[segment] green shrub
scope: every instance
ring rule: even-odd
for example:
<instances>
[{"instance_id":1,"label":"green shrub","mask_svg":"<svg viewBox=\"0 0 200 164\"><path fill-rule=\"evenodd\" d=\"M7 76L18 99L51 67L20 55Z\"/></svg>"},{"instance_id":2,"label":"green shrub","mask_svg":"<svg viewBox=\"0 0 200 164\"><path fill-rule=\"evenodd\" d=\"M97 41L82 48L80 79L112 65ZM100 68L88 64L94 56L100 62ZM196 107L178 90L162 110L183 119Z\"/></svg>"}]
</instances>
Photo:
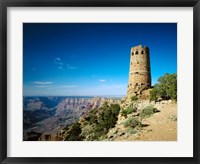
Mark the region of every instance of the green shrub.
<instances>
[{"instance_id":1,"label":"green shrub","mask_svg":"<svg viewBox=\"0 0 200 164\"><path fill-rule=\"evenodd\" d=\"M127 127L135 128L135 127L143 125L141 123L137 118L133 117L129 117L124 123L124 126Z\"/></svg>"},{"instance_id":2,"label":"green shrub","mask_svg":"<svg viewBox=\"0 0 200 164\"><path fill-rule=\"evenodd\" d=\"M95 114L93 114L89 113L89 116L86 118L87 120L90 124L97 123L97 118Z\"/></svg>"},{"instance_id":3,"label":"green shrub","mask_svg":"<svg viewBox=\"0 0 200 164\"><path fill-rule=\"evenodd\" d=\"M158 110L152 106L148 106L144 108L143 108L140 113L139 116L142 118L150 117L151 115L157 112L158 112Z\"/></svg>"},{"instance_id":4,"label":"green shrub","mask_svg":"<svg viewBox=\"0 0 200 164\"><path fill-rule=\"evenodd\" d=\"M109 129L114 127L117 121L119 112L120 110L120 106L117 104L112 104L108 105L107 103L103 103L105 104L100 108L96 110L97 112L93 114L94 113L89 113L89 115L86 119L87 124L82 129L82 137L83 135L86 140L101 140L106 137L106 135L109 130ZM88 123L91 126L87 126ZM89 132L86 131L88 130Z\"/></svg>"},{"instance_id":5,"label":"green shrub","mask_svg":"<svg viewBox=\"0 0 200 164\"><path fill-rule=\"evenodd\" d=\"M65 135L65 136L64 140L67 141L81 141L82 139L81 135L80 137L81 132L80 123L76 122L76 123L70 126L69 129Z\"/></svg>"},{"instance_id":6,"label":"green shrub","mask_svg":"<svg viewBox=\"0 0 200 164\"><path fill-rule=\"evenodd\" d=\"M138 97L134 95L134 96L131 97L131 101L137 101L138 99Z\"/></svg>"},{"instance_id":7,"label":"green shrub","mask_svg":"<svg viewBox=\"0 0 200 164\"><path fill-rule=\"evenodd\" d=\"M120 109L120 106L117 104L109 104L106 102L105 102L102 107L94 110L91 110L82 122L81 127L79 123L76 123L69 127L69 128L65 136L65 140L77 141L80 140L87 140L94 141L102 140L106 138L106 134L108 133L109 129L114 127L117 121Z\"/></svg>"},{"instance_id":8,"label":"green shrub","mask_svg":"<svg viewBox=\"0 0 200 164\"><path fill-rule=\"evenodd\" d=\"M177 116L173 115L174 116L171 116L168 118L172 121L177 121Z\"/></svg>"},{"instance_id":9,"label":"green shrub","mask_svg":"<svg viewBox=\"0 0 200 164\"><path fill-rule=\"evenodd\" d=\"M87 138L87 136L89 136L93 131L93 127L90 125L88 124L82 128L81 136L85 138Z\"/></svg>"},{"instance_id":10,"label":"green shrub","mask_svg":"<svg viewBox=\"0 0 200 164\"><path fill-rule=\"evenodd\" d=\"M153 88L154 89L150 90L150 102L153 101L157 101L159 97L158 94L157 90Z\"/></svg>"},{"instance_id":11,"label":"green shrub","mask_svg":"<svg viewBox=\"0 0 200 164\"><path fill-rule=\"evenodd\" d=\"M110 106L112 113L112 115L116 116L114 117L118 116L120 110L120 106L117 104L111 104Z\"/></svg>"},{"instance_id":12,"label":"green shrub","mask_svg":"<svg viewBox=\"0 0 200 164\"><path fill-rule=\"evenodd\" d=\"M137 108L135 107L129 107L127 108L122 110L121 113L122 116L126 117L127 115L137 111Z\"/></svg>"},{"instance_id":13,"label":"green shrub","mask_svg":"<svg viewBox=\"0 0 200 164\"><path fill-rule=\"evenodd\" d=\"M159 97L163 99L171 99L176 101L177 99L177 75L176 73L172 74L168 74L168 73L163 76L159 77L158 82L158 83L154 85L154 87L150 93L150 101L157 101L158 96Z\"/></svg>"},{"instance_id":14,"label":"green shrub","mask_svg":"<svg viewBox=\"0 0 200 164\"><path fill-rule=\"evenodd\" d=\"M138 133L138 130L131 127L129 127L127 132L130 134L134 134Z\"/></svg>"},{"instance_id":15,"label":"green shrub","mask_svg":"<svg viewBox=\"0 0 200 164\"><path fill-rule=\"evenodd\" d=\"M102 108L107 109L105 108L109 107L109 105L107 101L105 101L102 106Z\"/></svg>"}]
</instances>

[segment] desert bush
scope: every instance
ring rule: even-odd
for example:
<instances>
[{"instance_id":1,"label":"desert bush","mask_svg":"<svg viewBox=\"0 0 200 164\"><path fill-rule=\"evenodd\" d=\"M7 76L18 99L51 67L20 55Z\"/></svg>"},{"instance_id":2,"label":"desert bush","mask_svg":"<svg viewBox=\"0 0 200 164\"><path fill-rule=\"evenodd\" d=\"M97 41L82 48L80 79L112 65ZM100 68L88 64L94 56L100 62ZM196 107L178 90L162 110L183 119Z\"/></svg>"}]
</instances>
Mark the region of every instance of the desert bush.
<instances>
[{"instance_id":1,"label":"desert bush","mask_svg":"<svg viewBox=\"0 0 200 164\"><path fill-rule=\"evenodd\" d=\"M82 130L81 135L83 138L87 138L93 131L93 127L91 125L87 124L86 126L82 127Z\"/></svg>"},{"instance_id":2,"label":"desert bush","mask_svg":"<svg viewBox=\"0 0 200 164\"><path fill-rule=\"evenodd\" d=\"M142 109L139 115L142 119L143 118L149 117L153 114L157 112L158 112L158 110L152 106L146 106L146 107Z\"/></svg>"},{"instance_id":3,"label":"desert bush","mask_svg":"<svg viewBox=\"0 0 200 164\"><path fill-rule=\"evenodd\" d=\"M138 97L134 95L134 96L131 97L131 101L137 101L138 99Z\"/></svg>"},{"instance_id":4,"label":"desert bush","mask_svg":"<svg viewBox=\"0 0 200 164\"><path fill-rule=\"evenodd\" d=\"M82 134L81 134L84 138L84 140L101 140L106 137L106 135L110 128L114 127L118 118L118 115L120 110L120 106L117 104L111 104L109 105L106 101L101 108L95 110L95 112L93 111L89 112L88 116L85 119L86 125L85 123L83 128L82 126Z\"/></svg>"},{"instance_id":5,"label":"desert bush","mask_svg":"<svg viewBox=\"0 0 200 164\"><path fill-rule=\"evenodd\" d=\"M152 89L151 91L150 89L150 102L153 101L157 101L159 97L158 94L157 90L156 89Z\"/></svg>"},{"instance_id":6,"label":"desert bush","mask_svg":"<svg viewBox=\"0 0 200 164\"><path fill-rule=\"evenodd\" d=\"M126 108L121 111L121 115L125 117L129 114L130 114L137 111L137 108L135 107L130 107L130 106Z\"/></svg>"},{"instance_id":7,"label":"desert bush","mask_svg":"<svg viewBox=\"0 0 200 164\"><path fill-rule=\"evenodd\" d=\"M130 117L124 122L124 126L127 127L136 128L134 127L141 126L142 125L140 121L135 117Z\"/></svg>"},{"instance_id":8,"label":"desert bush","mask_svg":"<svg viewBox=\"0 0 200 164\"><path fill-rule=\"evenodd\" d=\"M98 122L96 127L98 132L99 131L107 132L109 129L110 128L114 127L116 123L120 109L120 106L117 104L111 104L110 107L107 108L103 110L103 114L102 112L98 117Z\"/></svg>"},{"instance_id":9,"label":"desert bush","mask_svg":"<svg viewBox=\"0 0 200 164\"><path fill-rule=\"evenodd\" d=\"M97 123L97 116L94 114L89 113L89 117L88 115L87 120L88 120L89 124Z\"/></svg>"},{"instance_id":10,"label":"desert bush","mask_svg":"<svg viewBox=\"0 0 200 164\"><path fill-rule=\"evenodd\" d=\"M118 116L120 110L120 106L117 104L111 104L110 107L113 115Z\"/></svg>"},{"instance_id":11,"label":"desert bush","mask_svg":"<svg viewBox=\"0 0 200 164\"><path fill-rule=\"evenodd\" d=\"M129 127L127 132L130 134L134 134L138 133L138 130L131 127Z\"/></svg>"},{"instance_id":12,"label":"desert bush","mask_svg":"<svg viewBox=\"0 0 200 164\"><path fill-rule=\"evenodd\" d=\"M75 123L69 127L69 129L66 133L64 139L66 141L81 141L82 139L81 135L80 137L81 132L80 123L77 122Z\"/></svg>"},{"instance_id":13,"label":"desert bush","mask_svg":"<svg viewBox=\"0 0 200 164\"><path fill-rule=\"evenodd\" d=\"M177 121L177 116L173 115L174 116L171 116L168 118L172 121Z\"/></svg>"},{"instance_id":14,"label":"desert bush","mask_svg":"<svg viewBox=\"0 0 200 164\"><path fill-rule=\"evenodd\" d=\"M105 101L102 106L103 109L104 107L104 109L108 107L109 107L109 105L107 101Z\"/></svg>"},{"instance_id":15,"label":"desert bush","mask_svg":"<svg viewBox=\"0 0 200 164\"><path fill-rule=\"evenodd\" d=\"M106 135L110 128L114 127L118 118L118 115L120 110L120 106L117 104L110 104L110 105L106 102L105 102L102 107L94 110L91 110L82 122L82 124L78 123L78 122L68 127L67 131L65 134L65 140L71 141L88 140L102 140L106 138Z\"/></svg>"}]
</instances>

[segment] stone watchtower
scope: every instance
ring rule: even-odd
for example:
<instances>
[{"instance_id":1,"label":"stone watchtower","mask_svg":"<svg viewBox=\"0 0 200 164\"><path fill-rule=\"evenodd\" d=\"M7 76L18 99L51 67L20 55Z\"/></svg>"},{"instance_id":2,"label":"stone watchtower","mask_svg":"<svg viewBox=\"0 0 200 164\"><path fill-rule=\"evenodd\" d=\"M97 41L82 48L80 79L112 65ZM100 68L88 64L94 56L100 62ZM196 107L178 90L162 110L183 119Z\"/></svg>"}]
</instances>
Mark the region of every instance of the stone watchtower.
<instances>
[{"instance_id":1,"label":"stone watchtower","mask_svg":"<svg viewBox=\"0 0 200 164\"><path fill-rule=\"evenodd\" d=\"M145 46L139 45L131 48L130 62L129 79L127 93L128 96L139 95L141 92L142 91L151 87L151 80L150 65L149 48Z\"/></svg>"}]
</instances>

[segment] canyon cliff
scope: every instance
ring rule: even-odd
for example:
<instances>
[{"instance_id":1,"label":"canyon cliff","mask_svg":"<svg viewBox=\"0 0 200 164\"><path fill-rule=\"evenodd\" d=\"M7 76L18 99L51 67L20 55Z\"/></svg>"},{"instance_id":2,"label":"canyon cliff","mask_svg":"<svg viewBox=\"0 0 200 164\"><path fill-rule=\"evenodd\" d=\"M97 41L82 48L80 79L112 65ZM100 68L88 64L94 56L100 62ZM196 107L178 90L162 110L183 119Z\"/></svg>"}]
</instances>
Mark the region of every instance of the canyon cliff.
<instances>
[{"instance_id":1,"label":"canyon cliff","mask_svg":"<svg viewBox=\"0 0 200 164\"><path fill-rule=\"evenodd\" d=\"M113 103L120 103L120 99L115 99L100 97L93 97L95 98L87 97L24 97L23 101L24 105L23 116L24 120L23 121L23 130L24 128L23 138L25 141L28 140L61 140L58 135L59 131L65 127L70 125L74 123L79 119L85 117L90 110L100 108L104 102Z\"/></svg>"}]
</instances>

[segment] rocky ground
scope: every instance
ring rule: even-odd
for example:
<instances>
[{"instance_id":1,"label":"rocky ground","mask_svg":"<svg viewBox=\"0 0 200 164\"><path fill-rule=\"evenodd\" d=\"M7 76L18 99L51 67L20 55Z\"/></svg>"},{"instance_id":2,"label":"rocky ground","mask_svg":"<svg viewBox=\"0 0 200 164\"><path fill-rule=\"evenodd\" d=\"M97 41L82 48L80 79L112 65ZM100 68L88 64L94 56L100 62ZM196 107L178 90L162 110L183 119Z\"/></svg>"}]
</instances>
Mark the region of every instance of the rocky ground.
<instances>
[{"instance_id":1,"label":"rocky ground","mask_svg":"<svg viewBox=\"0 0 200 164\"><path fill-rule=\"evenodd\" d=\"M98 108L107 101L108 105L115 103L119 103L121 108L117 117L117 121L114 128L109 129L108 133L103 136L102 140L105 141L177 141L177 103L170 100L163 100L159 102L153 102L149 103L149 100L140 99L140 100L123 99L123 100L118 99L116 100L102 98L84 99L63 99L59 103L52 104L54 105L52 108L55 109L53 115L41 121L37 122L33 124L34 126L24 131L24 140L56 141L63 140L63 128L67 125L63 125L60 123L69 123L70 120L76 120L80 119L80 123L82 130L89 134L91 134L85 126L84 122L84 118L88 116L88 112L95 108L98 112L97 116L103 112L103 109ZM41 110L46 110L47 105L42 105L42 109L34 111L32 106L36 104L37 108L39 100L33 103L31 98L31 103L27 103L28 107L30 107L30 111L37 114L34 118L38 118L38 116L41 112ZM150 108L156 111L154 113L146 117L142 117L141 113L146 107L152 107ZM133 107L135 110L125 114L125 116L123 112L125 109L129 109L129 106L132 111ZM125 126L126 123L132 119L131 125ZM43 104L49 104L46 99L43 98ZM28 116L26 120L32 120ZM44 113L47 115L48 117L49 113ZM48 112L50 110L51 108L48 108ZM65 115L66 121L64 118ZM136 123L136 125L132 125Z\"/></svg>"},{"instance_id":2,"label":"rocky ground","mask_svg":"<svg viewBox=\"0 0 200 164\"><path fill-rule=\"evenodd\" d=\"M128 115L127 118L123 117L119 115L118 121L115 127L116 128L111 129L108 134L109 141L176 141L177 139L177 103L170 100L166 101L162 101L155 103L153 102L149 104L149 102L148 101L144 101L137 103L137 106L139 110L138 112L131 114ZM149 117L141 119L138 116L138 113L142 107L146 106L148 105L152 105L153 106L159 110L159 112L155 113ZM133 129L127 128L124 127L124 122L131 117L138 117L140 121L141 121L144 126L142 127L138 127ZM128 104L123 104L122 106L130 105L130 101Z\"/></svg>"}]
</instances>

